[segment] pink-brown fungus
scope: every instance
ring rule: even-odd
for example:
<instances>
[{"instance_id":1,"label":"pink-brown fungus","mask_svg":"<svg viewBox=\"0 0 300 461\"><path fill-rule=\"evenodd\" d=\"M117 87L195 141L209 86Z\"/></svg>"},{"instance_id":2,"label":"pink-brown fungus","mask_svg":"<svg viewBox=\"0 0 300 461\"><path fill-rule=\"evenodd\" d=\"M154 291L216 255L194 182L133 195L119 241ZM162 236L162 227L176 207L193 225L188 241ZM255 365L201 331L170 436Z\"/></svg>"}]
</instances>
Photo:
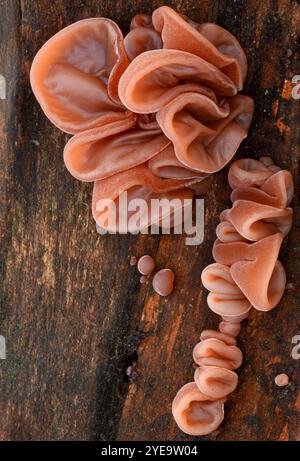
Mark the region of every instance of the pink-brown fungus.
<instances>
[{"instance_id":1,"label":"pink-brown fungus","mask_svg":"<svg viewBox=\"0 0 300 461\"><path fill-rule=\"evenodd\" d=\"M65 146L64 159L66 167L74 177L82 181L94 182L93 199L93 216L100 227L113 232L135 231L161 221L159 217L142 210L141 224L134 222L125 230L118 222L112 223L112 217L119 208L119 191L128 192L128 203L133 198L144 199L148 205L151 198L177 198L177 212L181 211L184 199L193 196L194 191L204 194L209 185L206 176L221 169L231 160L248 131L253 113L253 99L237 93L242 90L247 71L246 57L238 41L226 30L214 24L199 24L163 5L150 15L140 14L132 19L130 32L124 37L117 24L107 18L94 18L81 20L63 29L46 42L35 56L30 73L32 89L45 114L54 125L73 136ZM102 199L112 200L115 206L99 212ZM268 226L276 226L277 215L274 223Z\"/></svg>"},{"instance_id":2,"label":"pink-brown fungus","mask_svg":"<svg viewBox=\"0 0 300 461\"><path fill-rule=\"evenodd\" d=\"M290 229L292 220L292 211L288 206L293 196L293 180L289 171L279 169L268 156L260 160L244 159L234 162L229 171L229 181L233 190L231 197L233 204L232 208L221 213L221 222L216 229L217 239L213 248L214 263L206 267L202 273L202 283L210 292L207 298L207 303L211 310L222 317L218 331L209 329L202 332L199 343L194 347L193 357L197 367L194 376L194 382L184 385L176 395L173 405L173 415L179 427L188 434L197 435L205 435L216 429L223 420L221 409L226 398L237 387L238 377L235 371L242 363L242 353L236 345L236 337L240 330L242 320L248 316L249 310L253 307L261 311L268 311L278 304L283 294L286 283L285 271L278 258L280 248L284 237ZM278 374L274 382L279 386L287 386L289 379L286 374Z\"/></svg>"},{"instance_id":3,"label":"pink-brown fungus","mask_svg":"<svg viewBox=\"0 0 300 461\"><path fill-rule=\"evenodd\" d=\"M154 291L160 295L161 296L167 296L172 293L173 289L174 282L175 276L173 271L169 269L163 269L159 271L154 275L152 283Z\"/></svg>"},{"instance_id":4,"label":"pink-brown fungus","mask_svg":"<svg viewBox=\"0 0 300 461\"><path fill-rule=\"evenodd\" d=\"M275 381L276 386L282 387L288 385L289 381L289 378L287 374L283 373L276 375L274 382Z\"/></svg>"},{"instance_id":5,"label":"pink-brown fungus","mask_svg":"<svg viewBox=\"0 0 300 461\"><path fill-rule=\"evenodd\" d=\"M153 258L149 255L143 255L138 261L138 265L137 267L139 271L142 275L149 276L153 271L155 267L155 262Z\"/></svg>"}]
</instances>

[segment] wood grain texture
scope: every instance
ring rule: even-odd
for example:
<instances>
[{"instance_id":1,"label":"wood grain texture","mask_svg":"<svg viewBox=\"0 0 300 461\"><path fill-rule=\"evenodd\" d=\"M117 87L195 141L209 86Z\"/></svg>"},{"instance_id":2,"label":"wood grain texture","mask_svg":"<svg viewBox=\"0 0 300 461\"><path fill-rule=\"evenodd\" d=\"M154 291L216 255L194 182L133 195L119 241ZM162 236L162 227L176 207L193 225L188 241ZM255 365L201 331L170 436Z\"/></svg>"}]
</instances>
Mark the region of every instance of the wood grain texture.
<instances>
[{"instance_id":1,"label":"wood grain texture","mask_svg":"<svg viewBox=\"0 0 300 461\"><path fill-rule=\"evenodd\" d=\"M201 269L212 261L211 250L219 212L230 203L225 170L215 176L205 202L205 242L197 247L185 247L184 236L98 236L90 211L91 186L76 181L66 171L62 158L62 150L67 137L52 126L42 113L30 89L28 75L33 57L42 44L58 30L79 19L95 16L111 17L126 33L131 17L138 12L149 12L161 4L169 4L199 22L213 21L228 29L242 42L249 59L249 74L244 92L254 98L256 105L254 121L248 138L238 155L254 157L270 153L279 165L293 171L296 186L294 226L283 246L282 259L287 271L288 285L283 300L275 310L265 315L254 311L243 327L239 343L246 359L239 372L239 388L228 399L225 420L220 429L206 439L221 440L300 440L300 422L299 361L291 359L292 337L300 332L299 306L300 234L299 182L300 104L290 96L290 82L293 74L300 74L300 4L296 1L281 0L209 1L61 0L0 0L0 73L7 79L7 100L0 100L1 256L1 289L0 332L7 340L7 359L0 361L1 439L17 440L190 440L175 425L170 410L172 400L178 389L193 376L191 351L203 328L217 326L218 319L208 309L200 280ZM152 254L159 268L169 267L176 272L176 290L166 300L154 294L149 283L141 286L136 268L129 266L130 255L140 256L146 253ZM288 372L292 383L284 389L274 386L274 378L278 372ZM133 365L133 373L128 377L125 370Z\"/></svg>"}]
</instances>

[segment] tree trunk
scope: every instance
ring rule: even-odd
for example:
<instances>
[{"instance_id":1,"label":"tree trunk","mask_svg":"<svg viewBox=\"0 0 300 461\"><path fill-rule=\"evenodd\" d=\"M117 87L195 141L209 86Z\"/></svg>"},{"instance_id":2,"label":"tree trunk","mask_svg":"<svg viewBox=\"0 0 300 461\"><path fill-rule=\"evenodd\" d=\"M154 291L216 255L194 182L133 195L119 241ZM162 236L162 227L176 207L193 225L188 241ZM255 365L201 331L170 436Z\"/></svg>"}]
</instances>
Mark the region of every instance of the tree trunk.
<instances>
[{"instance_id":1,"label":"tree trunk","mask_svg":"<svg viewBox=\"0 0 300 461\"><path fill-rule=\"evenodd\" d=\"M227 183L227 169L216 174L205 198L205 242L198 246L185 246L185 235L146 236L98 236L90 208L92 186L75 181L63 166L62 151L67 138L46 119L32 93L29 83L29 71L33 57L44 42L60 29L80 19L97 16L111 17L126 33L132 16L139 12L150 12L159 5L168 4L199 22L213 21L226 28L239 39L249 58L249 72L244 92L255 99L255 116L248 138L239 151L239 156L257 157L270 153L277 164L292 171L296 184L296 194L292 205L295 213L294 227L284 243L281 259L287 271L287 289L279 306L267 315L253 310L239 337L239 343L246 359L239 372L239 385L226 404L226 418L220 429L205 439L230 440L295 440L300 437L299 411L300 395L296 385L298 362L291 357L292 337L300 333L299 316L300 229L299 224L299 101L291 98L292 76L300 72L300 3L289 0L185 1L113 0L38 0L0 0L0 73L7 81L6 99L0 100L1 250L1 278L0 334L6 338L7 358L0 361L1 438L13 440L193 440L178 429L171 416L171 402L178 389L193 378L191 351L203 328L218 326L218 318L208 309L200 278L201 270L212 261L211 251L219 212L229 204L230 189ZM154 257L158 268L170 267L176 273L176 289L167 299L154 294L150 283L140 284L138 271L128 263L132 255L140 256L146 253ZM281 389L274 384L274 377L282 371L290 376L290 385ZM125 372L131 366L131 377Z\"/></svg>"}]
</instances>

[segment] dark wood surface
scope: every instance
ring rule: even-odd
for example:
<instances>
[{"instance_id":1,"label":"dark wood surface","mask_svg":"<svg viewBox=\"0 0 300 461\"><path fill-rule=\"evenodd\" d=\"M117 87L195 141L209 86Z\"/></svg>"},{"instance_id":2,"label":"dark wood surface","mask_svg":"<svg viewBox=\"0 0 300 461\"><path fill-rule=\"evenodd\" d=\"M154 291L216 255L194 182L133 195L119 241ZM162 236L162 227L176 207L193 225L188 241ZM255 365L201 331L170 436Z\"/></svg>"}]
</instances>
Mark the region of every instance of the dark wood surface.
<instances>
[{"instance_id":1,"label":"dark wood surface","mask_svg":"<svg viewBox=\"0 0 300 461\"><path fill-rule=\"evenodd\" d=\"M300 333L299 308L300 233L299 220L299 140L300 104L290 96L292 75L300 73L300 3L286 0L204 1L58 0L0 0L0 73L7 79L7 99L0 102L1 264L0 288L1 292L0 332L7 340L7 360L0 360L0 438L14 440L91 440L190 440L175 426L170 409L172 400L178 389L193 377L191 352L203 328L217 326L218 319L208 309L200 280L201 269L212 261L211 250L219 212L228 205L229 193L225 170L215 176L206 198L205 242L198 247L184 246L184 236L97 236L90 208L92 186L75 181L64 168L62 150L67 137L52 126L42 113L30 89L28 77L33 56L45 41L64 26L86 17L103 16L115 19L126 33L132 15L138 12L149 12L159 5L169 4L199 22L214 21L235 34L245 48L249 59L249 74L244 92L254 98L256 105L254 121L248 138L238 155L255 157L270 153L277 163L293 172L296 184L294 226L283 246L282 259L287 271L288 285L283 300L275 310L265 315L254 311L243 327L239 343L245 355L245 361L239 372L239 389L227 400L225 420L220 429L207 439L228 440L294 440L300 437L299 361L291 359L292 337ZM166 300L154 294L150 284L141 286L136 268L129 266L130 255L140 256L146 253L153 255L159 268L170 267L176 272L176 290ZM292 380L287 388L279 388L274 385L274 378L278 372L287 372ZM128 378L125 371L133 365L132 375Z\"/></svg>"}]
</instances>

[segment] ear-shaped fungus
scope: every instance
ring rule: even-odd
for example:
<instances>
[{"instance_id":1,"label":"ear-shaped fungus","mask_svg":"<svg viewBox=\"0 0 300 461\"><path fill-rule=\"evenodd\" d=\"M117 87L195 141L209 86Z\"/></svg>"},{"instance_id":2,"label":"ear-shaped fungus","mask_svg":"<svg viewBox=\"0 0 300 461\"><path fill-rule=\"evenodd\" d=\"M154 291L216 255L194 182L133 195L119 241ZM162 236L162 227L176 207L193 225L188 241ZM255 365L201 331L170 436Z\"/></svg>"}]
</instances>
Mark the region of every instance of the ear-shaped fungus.
<instances>
[{"instance_id":1,"label":"ear-shaped fungus","mask_svg":"<svg viewBox=\"0 0 300 461\"><path fill-rule=\"evenodd\" d=\"M108 199L114 196L114 206L119 208L117 187L132 170L143 164L141 169L146 175L135 188L133 196L142 199L158 193L153 189L144 187L143 182L148 183L149 173L159 178L177 181L177 186L173 188L172 197L181 201L190 185L190 191L205 192L204 184L197 185L208 175L221 169L231 160L248 131L253 114L253 100L237 93L242 89L247 70L246 57L239 43L229 32L213 24L199 24L177 13L166 5L154 11L152 15L139 14L132 19L130 31L124 38L117 24L106 18L85 19L67 27L48 40L35 56L30 75L32 88L44 112L51 122L63 131L75 135L67 144L64 151L64 159L67 168L74 177L83 181L96 182L95 191L103 186L103 190L111 191ZM142 220L146 227L155 223L145 211ZM167 182L163 190L170 190Z\"/></svg>"},{"instance_id":2,"label":"ear-shaped fungus","mask_svg":"<svg viewBox=\"0 0 300 461\"><path fill-rule=\"evenodd\" d=\"M238 382L238 377L234 370L242 364L242 353L236 345L236 337L240 330L241 321L248 316L249 310L253 307L261 311L269 311L279 303L284 291L286 283L285 271L278 257L283 238L289 232L292 221L292 211L288 206L293 196L293 180L289 171L279 169L269 157L264 157L259 161L248 159L238 160L231 165L229 172L229 182L233 190L231 196L232 208L222 212L220 216L221 221L216 230L217 237L213 249L213 257L216 262L206 267L202 272L201 277L204 287L209 290L207 303L211 310L222 317L218 331L209 329L202 332L199 343L193 349L193 359L198 366L194 375L194 383L189 383L180 390L174 400L173 413L176 421L180 428L189 434L198 435L204 434L201 424L203 415L200 400L205 397L220 406L220 399L225 400L229 394L235 390ZM194 418L199 424L194 423L190 415L198 415ZM178 400L182 404L178 413ZM212 431L218 426L214 425Z\"/></svg>"}]
</instances>

